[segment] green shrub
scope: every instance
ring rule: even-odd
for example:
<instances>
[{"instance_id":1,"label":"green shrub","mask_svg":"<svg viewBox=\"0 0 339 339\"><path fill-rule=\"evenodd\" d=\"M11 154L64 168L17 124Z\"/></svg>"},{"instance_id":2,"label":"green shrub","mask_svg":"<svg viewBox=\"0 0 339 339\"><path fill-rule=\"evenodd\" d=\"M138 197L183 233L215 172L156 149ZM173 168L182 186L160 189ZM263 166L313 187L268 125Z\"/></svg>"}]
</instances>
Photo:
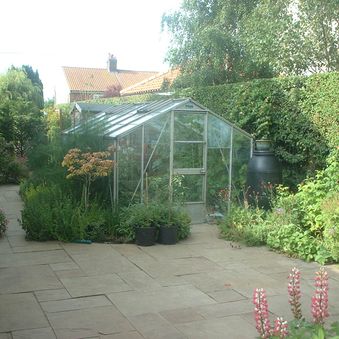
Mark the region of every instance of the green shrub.
<instances>
[{"instance_id":1,"label":"green shrub","mask_svg":"<svg viewBox=\"0 0 339 339\"><path fill-rule=\"evenodd\" d=\"M8 221L6 218L6 217L3 211L0 208L0 237L1 239L4 235L7 229Z\"/></svg>"},{"instance_id":2,"label":"green shrub","mask_svg":"<svg viewBox=\"0 0 339 339\"><path fill-rule=\"evenodd\" d=\"M267 245L273 249L281 251L290 255L299 257L307 261L315 260L318 252L319 243L316 238L313 237L309 231L304 231L294 224L286 224L279 227L275 227L268 233L267 238Z\"/></svg>"},{"instance_id":3,"label":"green shrub","mask_svg":"<svg viewBox=\"0 0 339 339\"><path fill-rule=\"evenodd\" d=\"M175 208L169 219L169 223L173 225L177 226L177 239L180 240L186 239L190 234L190 226L191 220L189 216L183 209L177 208Z\"/></svg>"},{"instance_id":4,"label":"green shrub","mask_svg":"<svg viewBox=\"0 0 339 339\"><path fill-rule=\"evenodd\" d=\"M5 141L5 139L0 136L0 155L1 153L0 162L0 184L11 183L15 183L15 184L19 183L20 179L27 177L28 171L25 165L23 159L21 162L16 156L14 150L14 144Z\"/></svg>"},{"instance_id":5,"label":"green shrub","mask_svg":"<svg viewBox=\"0 0 339 339\"><path fill-rule=\"evenodd\" d=\"M87 225L84 230L85 238L86 239L97 242L120 242L125 240L125 236L123 234L119 234L119 212L113 212L109 209L104 209L100 208L98 204L90 207L87 211L87 217L89 221Z\"/></svg>"},{"instance_id":6,"label":"green shrub","mask_svg":"<svg viewBox=\"0 0 339 339\"><path fill-rule=\"evenodd\" d=\"M339 260L339 194L337 191L333 196L329 196L323 201L322 206L322 219L324 223L323 239L325 248L330 252L334 260L338 262Z\"/></svg>"},{"instance_id":7,"label":"green shrub","mask_svg":"<svg viewBox=\"0 0 339 339\"><path fill-rule=\"evenodd\" d=\"M24 203L24 208L22 212L22 224L28 239L42 241L49 240L72 241L82 239L86 239L94 241L111 241L115 239L115 228L117 224L115 215L109 210L104 210L98 203L93 202L85 212L79 202L76 202L70 195L63 193L61 189L57 186L31 186L26 188L23 194Z\"/></svg>"},{"instance_id":8,"label":"green shrub","mask_svg":"<svg viewBox=\"0 0 339 339\"><path fill-rule=\"evenodd\" d=\"M230 212L225 219L219 224L219 228L223 237L228 240L242 242L249 246L254 246L263 245L266 243L267 231L268 226L265 222L265 211L261 209L257 208L246 208L234 205L233 205Z\"/></svg>"},{"instance_id":9,"label":"green shrub","mask_svg":"<svg viewBox=\"0 0 339 339\"><path fill-rule=\"evenodd\" d=\"M308 179L298 186L298 192L292 193L285 187L277 187L277 195L273 202L272 210L267 212L257 209L252 209L237 207L233 207L226 220L220 224L221 233L226 239L244 242L249 245L267 244L271 248L308 261L313 260L323 264L328 262L339 261L339 191L338 182L339 164L338 160L339 150L334 148L327 161L328 166L323 170L316 173L315 177Z\"/></svg>"},{"instance_id":10,"label":"green shrub","mask_svg":"<svg viewBox=\"0 0 339 339\"><path fill-rule=\"evenodd\" d=\"M24 204L24 208L22 212L22 225L28 239L41 241L50 240L56 240L69 241L81 238L81 232L79 224L77 223L79 219L79 209L74 206L71 198L62 193L62 191L56 186L39 186L35 187L31 186L25 189L23 196Z\"/></svg>"}]
</instances>

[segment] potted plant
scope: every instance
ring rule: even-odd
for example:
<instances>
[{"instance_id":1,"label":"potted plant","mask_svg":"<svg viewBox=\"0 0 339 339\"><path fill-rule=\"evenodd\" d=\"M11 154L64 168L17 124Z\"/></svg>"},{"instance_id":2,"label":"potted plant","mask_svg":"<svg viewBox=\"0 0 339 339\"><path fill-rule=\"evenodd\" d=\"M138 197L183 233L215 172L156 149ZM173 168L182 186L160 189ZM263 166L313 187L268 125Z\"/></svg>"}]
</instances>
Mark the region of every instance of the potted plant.
<instances>
[{"instance_id":1,"label":"potted plant","mask_svg":"<svg viewBox=\"0 0 339 339\"><path fill-rule=\"evenodd\" d=\"M157 228L154 226L141 226L137 225L135 228L135 240L137 245L142 246L150 246L155 244Z\"/></svg>"},{"instance_id":2,"label":"potted plant","mask_svg":"<svg viewBox=\"0 0 339 339\"><path fill-rule=\"evenodd\" d=\"M137 245L142 246L150 246L155 244L157 232L157 227L154 216L154 206L150 205L139 204L133 205L124 210L123 224L123 228L133 230L135 241Z\"/></svg>"},{"instance_id":3,"label":"potted plant","mask_svg":"<svg viewBox=\"0 0 339 339\"><path fill-rule=\"evenodd\" d=\"M176 244L178 240L184 239L188 236L190 228L189 226L190 222L190 219L187 214L181 208L170 205L165 204L165 205L158 206L157 211L158 211L159 219L158 217L159 225L158 242L162 244L171 245Z\"/></svg>"}]
</instances>

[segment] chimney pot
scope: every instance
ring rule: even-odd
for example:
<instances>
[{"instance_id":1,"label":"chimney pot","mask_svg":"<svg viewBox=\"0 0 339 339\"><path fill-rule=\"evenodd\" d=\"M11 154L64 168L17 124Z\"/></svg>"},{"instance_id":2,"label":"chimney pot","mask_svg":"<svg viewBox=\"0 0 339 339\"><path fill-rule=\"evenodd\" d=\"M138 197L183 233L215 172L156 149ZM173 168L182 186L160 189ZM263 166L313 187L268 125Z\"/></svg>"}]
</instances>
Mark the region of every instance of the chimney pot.
<instances>
[{"instance_id":1,"label":"chimney pot","mask_svg":"<svg viewBox=\"0 0 339 339\"><path fill-rule=\"evenodd\" d=\"M116 72L117 70L117 59L113 54L109 54L108 61L108 71L111 72Z\"/></svg>"}]
</instances>

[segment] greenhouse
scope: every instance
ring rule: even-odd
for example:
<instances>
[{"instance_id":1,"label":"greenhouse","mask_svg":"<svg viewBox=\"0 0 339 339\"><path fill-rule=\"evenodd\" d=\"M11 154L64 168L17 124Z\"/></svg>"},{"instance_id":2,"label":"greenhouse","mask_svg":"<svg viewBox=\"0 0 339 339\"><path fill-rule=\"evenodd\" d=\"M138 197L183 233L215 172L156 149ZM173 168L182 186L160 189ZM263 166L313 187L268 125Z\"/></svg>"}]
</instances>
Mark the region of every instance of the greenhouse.
<instances>
[{"instance_id":1,"label":"greenhouse","mask_svg":"<svg viewBox=\"0 0 339 339\"><path fill-rule=\"evenodd\" d=\"M113 192L115 202L123 206L150 201L183 203L195 223L205 220L207 214L218 212L225 214L229 210L231 199L240 198L246 179L247 165L252 153L252 139L250 135L191 99L169 99L159 101L135 104L124 104L110 107L64 132L67 135L89 131L101 135L107 144L114 146Z\"/></svg>"}]
</instances>

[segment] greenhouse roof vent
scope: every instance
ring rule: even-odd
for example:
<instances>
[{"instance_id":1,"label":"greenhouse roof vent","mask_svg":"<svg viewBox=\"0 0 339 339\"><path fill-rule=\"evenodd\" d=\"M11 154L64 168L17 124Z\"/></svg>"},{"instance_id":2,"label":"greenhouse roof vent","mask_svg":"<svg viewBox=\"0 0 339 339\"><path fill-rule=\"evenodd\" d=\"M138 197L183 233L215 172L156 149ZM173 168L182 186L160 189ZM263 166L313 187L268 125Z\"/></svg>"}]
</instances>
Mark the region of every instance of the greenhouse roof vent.
<instances>
[{"instance_id":1,"label":"greenhouse roof vent","mask_svg":"<svg viewBox=\"0 0 339 339\"><path fill-rule=\"evenodd\" d=\"M146 113L150 112L150 109L146 107L142 107L141 109L140 107L137 111L137 113Z\"/></svg>"}]
</instances>

